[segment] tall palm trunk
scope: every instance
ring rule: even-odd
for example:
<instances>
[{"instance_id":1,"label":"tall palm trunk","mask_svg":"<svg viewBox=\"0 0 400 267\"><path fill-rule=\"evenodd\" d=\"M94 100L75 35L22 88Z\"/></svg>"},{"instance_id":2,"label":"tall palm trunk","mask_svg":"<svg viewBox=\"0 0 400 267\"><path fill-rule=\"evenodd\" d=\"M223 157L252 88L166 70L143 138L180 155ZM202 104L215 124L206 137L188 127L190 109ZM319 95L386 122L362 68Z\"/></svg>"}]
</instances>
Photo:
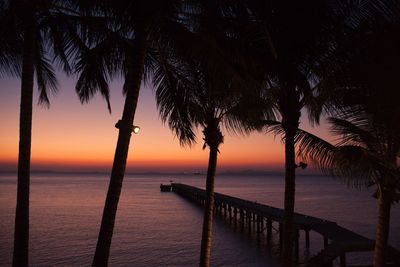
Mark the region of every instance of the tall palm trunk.
<instances>
[{"instance_id":1,"label":"tall palm trunk","mask_svg":"<svg viewBox=\"0 0 400 267\"><path fill-rule=\"evenodd\" d=\"M118 204L122 187L129 147L132 131L132 127L136 109L142 78L146 51L146 43L147 35L143 32L138 34L135 46L135 51L131 55L127 54L127 73L125 79L124 89L126 89L126 95L122 119L115 125L119 130L118 140L117 142L110 181L104 208L98 240L92 266L107 266L117 209Z\"/></svg>"},{"instance_id":2,"label":"tall palm trunk","mask_svg":"<svg viewBox=\"0 0 400 267\"><path fill-rule=\"evenodd\" d=\"M289 267L293 266L293 232L294 222L293 222L295 202L295 171L296 167L295 158L295 137L299 124L301 113L300 93L297 90L294 84L289 83L280 101L282 109L282 124L285 134L284 138L285 140L285 184L284 207L283 239L282 249L283 267Z\"/></svg>"},{"instance_id":3,"label":"tall palm trunk","mask_svg":"<svg viewBox=\"0 0 400 267\"><path fill-rule=\"evenodd\" d=\"M296 169L295 160L295 143L294 139L296 131L296 128L291 127L291 128L285 130L285 184L284 207L284 214L283 237L282 251L283 263L283 267L291 267L293 262L293 222L295 199L295 167Z\"/></svg>"},{"instance_id":4,"label":"tall palm trunk","mask_svg":"<svg viewBox=\"0 0 400 267\"><path fill-rule=\"evenodd\" d=\"M218 148L210 148L209 157L206 185L206 198L204 215L203 219L202 238L201 242L200 265L198 265L202 267L206 267L210 266L211 247L212 229L213 218L214 200L214 184L217 161Z\"/></svg>"},{"instance_id":5,"label":"tall palm trunk","mask_svg":"<svg viewBox=\"0 0 400 267\"><path fill-rule=\"evenodd\" d=\"M214 199L214 184L217 162L218 149L219 145L223 142L223 137L218 127L218 122L213 122L208 125L204 131L205 139L206 143L210 146L209 159L206 182L206 198L203 222L202 235L200 256L200 260L199 267L209 267L210 265L211 250L212 228L213 221Z\"/></svg>"},{"instance_id":6,"label":"tall palm trunk","mask_svg":"<svg viewBox=\"0 0 400 267\"><path fill-rule=\"evenodd\" d=\"M24 267L28 266L29 231L29 203L30 181L30 169L31 147L32 117L33 86L34 74L34 33L32 25L25 30L24 39L23 64L21 82L20 124L19 135L18 177L17 186L17 197L15 221L14 243L13 260L13 266L15 267L19 266Z\"/></svg>"},{"instance_id":7,"label":"tall palm trunk","mask_svg":"<svg viewBox=\"0 0 400 267\"><path fill-rule=\"evenodd\" d=\"M376 267L381 267L385 266L386 258L386 254L388 241L390 220L390 216L391 202L387 194L388 193L385 189L381 189L380 195L378 201L378 205L379 213L375 244L373 266Z\"/></svg>"}]
</instances>

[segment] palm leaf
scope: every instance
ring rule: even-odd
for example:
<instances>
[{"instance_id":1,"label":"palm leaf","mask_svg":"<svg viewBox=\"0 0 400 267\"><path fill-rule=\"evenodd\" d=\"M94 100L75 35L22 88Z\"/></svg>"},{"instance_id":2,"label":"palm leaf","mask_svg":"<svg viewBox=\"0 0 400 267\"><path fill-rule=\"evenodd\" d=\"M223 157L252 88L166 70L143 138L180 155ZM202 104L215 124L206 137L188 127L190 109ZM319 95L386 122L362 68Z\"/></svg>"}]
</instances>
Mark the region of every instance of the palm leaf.
<instances>
[{"instance_id":1,"label":"palm leaf","mask_svg":"<svg viewBox=\"0 0 400 267\"><path fill-rule=\"evenodd\" d=\"M50 15L45 17L43 23L49 27L49 29L47 32L47 39L51 40L53 55L54 53L54 58L62 68L63 71L68 74L72 73L72 68L69 61L74 55L77 51L77 46L72 36L76 34L76 32L73 28L70 17L60 12L55 13L57 14Z\"/></svg>"},{"instance_id":2,"label":"palm leaf","mask_svg":"<svg viewBox=\"0 0 400 267\"><path fill-rule=\"evenodd\" d=\"M35 57L34 59L36 78L40 94L39 99L39 103L44 105L49 106L48 90L53 92L57 92L58 83L52 66L50 60L46 58L45 53L45 49L43 46L43 42L42 38L39 33L36 38L38 39L37 46L35 52Z\"/></svg>"},{"instance_id":3,"label":"palm leaf","mask_svg":"<svg viewBox=\"0 0 400 267\"><path fill-rule=\"evenodd\" d=\"M298 149L297 155L306 161L310 161L323 172L329 175L342 178L345 183L350 186L359 188L376 182L377 176L376 169L377 171L380 159L373 155L369 151L362 147L354 145L340 145L336 146L308 132L298 129L295 139Z\"/></svg>"},{"instance_id":4,"label":"palm leaf","mask_svg":"<svg viewBox=\"0 0 400 267\"><path fill-rule=\"evenodd\" d=\"M99 91L105 99L107 103L107 108L111 113L111 108L109 100L109 88L108 83L110 79L110 75L104 63L104 58L100 56L98 49L95 48L91 49L88 48L82 51L81 52L79 58L75 64L75 72L80 74L76 86L76 91L82 103L87 102L94 96L97 91Z\"/></svg>"},{"instance_id":5,"label":"palm leaf","mask_svg":"<svg viewBox=\"0 0 400 267\"><path fill-rule=\"evenodd\" d=\"M375 139L373 135L372 129L368 128L368 121L365 117L363 118L354 115L352 121L336 118L328 118L328 120L331 124L331 132L336 135L340 135L340 140L339 145L346 145L350 144L357 145L362 146L360 145L377 146L374 143Z\"/></svg>"},{"instance_id":6,"label":"palm leaf","mask_svg":"<svg viewBox=\"0 0 400 267\"><path fill-rule=\"evenodd\" d=\"M20 76L22 69L22 39L20 35L18 35L18 24L15 20L13 10L9 10L9 8L5 1L0 3L0 75L3 76L3 75Z\"/></svg>"},{"instance_id":7,"label":"palm leaf","mask_svg":"<svg viewBox=\"0 0 400 267\"><path fill-rule=\"evenodd\" d=\"M167 53L163 53L163 50L159 49L159 54L157 60L157 66L153 74L153 81L156 91L157 106L160 111L160 117L164 123L168 121L168 126L174 131L178 138L181 145L189 145L189 146L195 142L195 135L193 127L193 114L193 102L191 101L189 88L192 87L192 82L183 75L182 70L178 71L177 66L172 63L171 59Z\"/></svg>"},{"instance_id":8,"label":"palm leaf","mask_svg":"<svg viewBox=\"0 0 400 267\"><path fill-rule=\"evenodd\" d=\"M340 146L335 156L336 158L335 168L333 169L333 173L337 176L345 178L348 182L348 185L352 185L358 187L365 186L369 186L372 184L378 184L380 174L378 170L380 170L380 159L366 149L359 146L346 145Z\"/></svg>"},{"instance_id":9,"label":"palm leaf","mask_svg":"<svg viewBox=\"0 0 400 267\"><path fill-rule=\"evenodd\" d=\"M301 129L298 129L295 138L295 142L298 148L297 155L302 158L307 162L310 161L321 170L325 173L330 173L335 164L335 159L336 147L328 142L322 139L315 135Z\"/></svg>"}]
</instances>

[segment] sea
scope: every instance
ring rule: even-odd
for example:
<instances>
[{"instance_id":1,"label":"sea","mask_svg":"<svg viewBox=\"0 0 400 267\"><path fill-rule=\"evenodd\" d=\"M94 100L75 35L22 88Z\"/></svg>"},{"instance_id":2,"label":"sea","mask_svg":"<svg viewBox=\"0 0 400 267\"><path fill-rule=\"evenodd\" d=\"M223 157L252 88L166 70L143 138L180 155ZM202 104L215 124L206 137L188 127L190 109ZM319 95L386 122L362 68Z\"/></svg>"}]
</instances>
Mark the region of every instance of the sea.
<instances>
[{"instance_id":1,"label":"sea","mask_svg":"<svg viewBox=\"0 0 400 267\"><path fill-rule=\"evenodd\" d=\"M125 177L117 214L109 261L109 266L126 266L145 267L176 266L183 267L198 266L203 212L202 208L171 192L160 192L160 184L172 181L205 188L205 176L192 174L129 174ZM31 180L30 212L30 266L90 266L94 252L109 178L108 174L98 174L46 173L32 173ZM296 177L296 212L318 217L333 221L344 227L369 238L374 238L377 219L377 202L372 196L372 189L358 189L346 187L344 183L329 176L305 175ZM277 255L277 243L268 246L263 235L256 237L230 224L222 216L214 219L211 265L228 267L279 266ZM217 175L216 180L215 191L279 208L283 208L284 180L281 174L231 174ZM12 257L14 220L16 199L16 174L4 173L0 175L0 266L11 266ZM305 249L304 233L300 235L300 263L323 248L323 238L316 233L311 233L311 249ZM395 204L392 208L391 219L390 244L400 250L400 204ZM372 252L348 253L347 263L359 265L371 263Z\"/></svg>"}]
</instances>

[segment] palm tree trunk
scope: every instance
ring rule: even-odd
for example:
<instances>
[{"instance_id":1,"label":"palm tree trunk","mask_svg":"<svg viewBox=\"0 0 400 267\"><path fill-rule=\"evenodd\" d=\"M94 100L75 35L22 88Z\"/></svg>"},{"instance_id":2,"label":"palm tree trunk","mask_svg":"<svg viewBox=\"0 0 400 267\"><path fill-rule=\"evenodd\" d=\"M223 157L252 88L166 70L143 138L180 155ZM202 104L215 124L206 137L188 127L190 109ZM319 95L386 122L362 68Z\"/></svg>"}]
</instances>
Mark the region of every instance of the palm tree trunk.
<instances>
[{"instance_id":1,"label":"palm tree trunk","mask_svg":"<svg viewBox=\"0 0 400 267\"><path fill-rule=\"evenodd\" d=\"M205 138L205 142L210 148L208 168L207 172L206 187L206 198L204 215L203 220L202 236L201 245L200 258L199 267L210 267L211 250L212 228L213 219L214 201L214 184L217 162L218 149L220 144L223 143L223 136L219 128L219 119L213 118L208 121L207 126L203 131Z\"/></svg>"},{"instance_id":2,"label":"palm tree trunk","mask_svg":"<svg viewBox=\"0 0 400 267\"><path fill-rule=\"evenodd\" d=\"M381 267L385 266L389 232L391 202L387 195L387 192L382 188L380 196L378 200L378 205L379 213L375 244L373 266L376 267Z\"/></svg>"},{"instance_id":3,"label":"palm tree trunk","mask_svg":"<svg viewBox=\"0 0 400 267\"><path fill-rule=\"evenodd\" d=\"M210 147L209 159L207 175L206 184L206 198L204 215L203 219L202 238L201 243L200 262L199 267L209 267L210 265L211 250L212 228L213 219L214 201L214 184L217 162L218 147Z\"/></svg>"},{"instance_id":4,"label":"palm tree trunk","mask_svg":"<svg viewBox=\"0 0 400 267\"><path fill-rule=\"evenodd\" d=\"M283 241L282 247L283 267L291 267L293 262L293 222L295 199L295 170L296 166L295 161L295 144L294 137L296 132L295 128L285 129L285 186L284 209Z\"/></svg>"},{"instance_id":5,"label":"palm tree trunk","mask_svg":"<svg viewBox=\"0 0 400 267\"><path fill-rule=\"evenodd\" d=\"M122 119L117 123L116 127L119 128L119 132L110 181L104 208L100 230L95 253L92 264L92 266L107 266L117 209L118 204L122 187L129 147L132 131L132 127L136 109L144 68L144 63L146 51L146 33L138 33L135 45L136 50L131 55L127 54L127 73L125 79L124 89L126 89L126 95Z\"/></svg>"},{"instance_id":6,"label":"palm tree trunk","mask_svg":"<svg viewBox=\"0 0 400 267\"><path fill-rule=\"evenodd\" d=\"M18 175L17 188L17 197L15 221L14 243L13 260L13 266L15 267L19 266L24 267L28 266L29 236L29 203L30 181L30 169L31 147L32 117L33 86L34 74L34 37L33 29L30 28L25 31L24 38L23 64L21 82L20 122L19 137Z\"/></svg>"}]
</instances>

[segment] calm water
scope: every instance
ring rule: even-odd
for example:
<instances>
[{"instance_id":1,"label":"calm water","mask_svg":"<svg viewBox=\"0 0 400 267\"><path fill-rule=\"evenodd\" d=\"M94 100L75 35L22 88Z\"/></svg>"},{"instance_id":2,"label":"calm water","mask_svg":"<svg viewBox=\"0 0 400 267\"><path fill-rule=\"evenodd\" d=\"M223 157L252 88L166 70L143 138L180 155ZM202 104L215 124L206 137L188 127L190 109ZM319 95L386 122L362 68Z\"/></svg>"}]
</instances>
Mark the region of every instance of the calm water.
<instances>
[{"instance_id":1,"label":"calm water","mask_svg":"<svg viewBox=\"0 0 400 267\"><path fill-rule=\"evenodd\" d=\"M204 187L205 182L202 176L168 176L132 175L126 177L119 206L110 257L110 266L197 266L201 236L202 210L173 193L159 193L159 184L172 180L197 186ZM56 174L33 174L31 182L31 211L30 260L31 266L89 266L94 252L104 200L108 184L108 175ZM370 197L371 192L347 189L337 181L327 177L297 177L296 211L334 221L341 225L370 238L374 238L377 209L375 200ZM212 266L278 266L269 249L263 244L225 223L220 219L215 219L212 255ZM283 200L283 178L278 176L218 176L215 191L282 208ZM1 174L0 179L0 266L11 266L15 204L16 180L15 175ZM400 249L400 205L395 205L392 210L390 243ZM321 248L323 242L321 237L315 234L311 236L311 255ZM371 253L349 255L349 261L356 263L367 263ZM308 254L303 248L300 253Z\"/></svg>"}]
</instances>

